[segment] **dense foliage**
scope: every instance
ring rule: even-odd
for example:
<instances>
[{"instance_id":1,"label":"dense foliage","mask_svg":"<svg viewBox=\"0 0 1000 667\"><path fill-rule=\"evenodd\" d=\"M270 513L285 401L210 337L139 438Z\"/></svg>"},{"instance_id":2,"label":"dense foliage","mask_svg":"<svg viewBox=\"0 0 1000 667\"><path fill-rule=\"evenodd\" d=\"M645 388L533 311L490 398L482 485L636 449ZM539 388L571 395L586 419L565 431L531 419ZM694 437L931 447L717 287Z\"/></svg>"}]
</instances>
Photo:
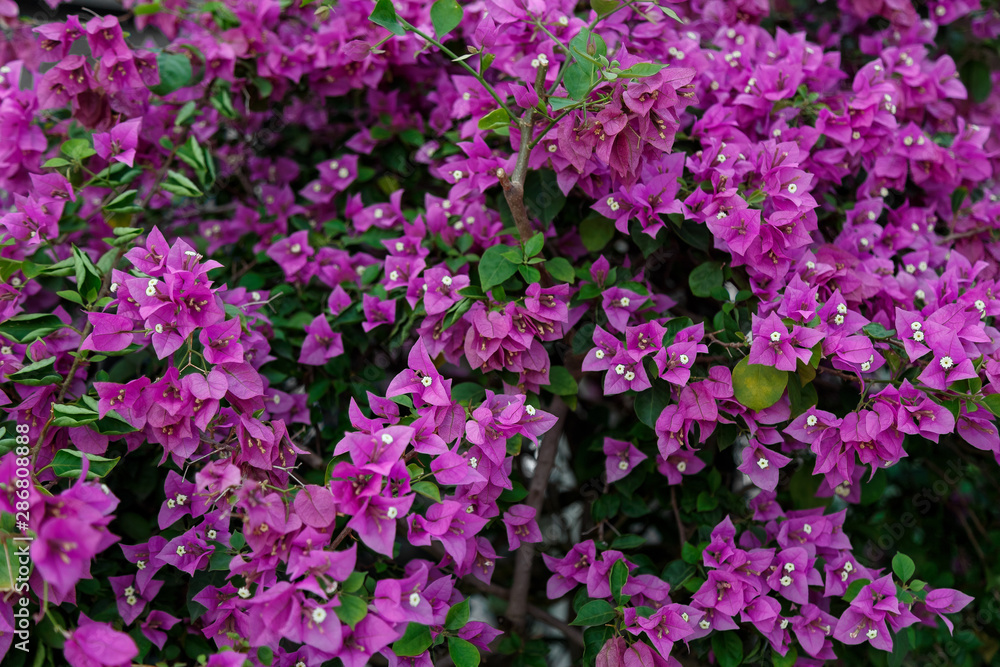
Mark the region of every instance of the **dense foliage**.
<instances>
[{"instance_id":1,"label":"dense foliage","mask_svg":"<svg viewBox=\"0 0 1000 667\"><path fill-rule=\"evenodd\" d=\"M126 0L123 16L75 14L51 0L52 14L21 17L16 2L0 3L0 407L0 657L9 665L458 665L650 665L991 664L1000 648L1000 594L990 555L1000 546L1000 331L1000 185L1000 87L996 87L1000 13L979 0L680 1L456 0Z\"/></svg>"}]
</instances>

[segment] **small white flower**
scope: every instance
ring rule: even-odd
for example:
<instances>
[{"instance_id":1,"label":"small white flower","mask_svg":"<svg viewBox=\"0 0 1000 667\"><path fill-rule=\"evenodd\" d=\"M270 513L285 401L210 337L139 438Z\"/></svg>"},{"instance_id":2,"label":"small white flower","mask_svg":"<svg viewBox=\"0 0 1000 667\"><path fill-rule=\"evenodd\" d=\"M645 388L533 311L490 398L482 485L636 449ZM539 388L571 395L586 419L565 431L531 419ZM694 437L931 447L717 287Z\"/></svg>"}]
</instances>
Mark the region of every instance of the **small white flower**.
<instances>
[{"instance_id":1,"label":"small white flower","mask_svg":"<svg viewBox=\"0 0 1000 667\"><path fill-rule=\"evenodd\" d=\"M758 467L763 470L763 469L767 469L769 466L769 462L766 458L762 457L757 461L757 463Z\"/></svg>"},{"instance_id":2,"label":"small white flower","mask_svg":"<svg viewBox=\"0 0 1000 667\"><path fill-rule=\"evenodd\" d=\"M525 407L525 411L529 416L533 416L536 414L536 410L534 406L530 405L526 405Z\"/></svg>"},{"instance_id":3,"label":"small white flower","mask_svg":"<svg viewBox=\"0 0 1000 667\"><path fill-rule=\"evenodd\" d=\"M380 219L384 217L384 212L382 208L376 208L373 212L373 214L376 219Z\"/></svg>"},{"instance_id":4,"label":"small white flower","mask_svg":"<svg viewBox=\"0 0 1000 667\"><path fill-rule=\"evenodd\" d=\"M290 247L290 252L293 254L297 254L301 252L302 248L300 244L296 243Z\"/></svg>"},{"instance_id":5,"label":"small white flower","mask_svg":"<svg viewBox=\"0 0 1000 667\"><path fill-rule=\"evenodd\" d=\"M806 262L806 268L810 270L815 269L816 266L814 262L810 260Z\"/></svg>"},{"instance_id":6,"label":"small white flower","mask_svg":"<svg viewBox=\"0 0 1000 667\"><path fill-rule=\"evenodd\" d=\"M940 5L935 8L935 13L938 17L942 17L947 13L947 9L944 5Z\"/></svg>"},{"instance_id":7,"label":"small white flower","mask_svg":"<svg viewBox=\"0 0 1000 667\"><path fill-rule=\"evenodd\" d=\"M635 374L633 371L629 371L625 373L625 379L630 382L635 379Z\"/></svg>"},{"instance_id":8,"label":"small white flower","mask_svg":"<svg viewBox=\"0 0 1000 667\"><path fill-rule=\"evenodd\" d=\"M421 384L425 387L430 387L433 382L433 379L429 376L424 376L421 380Z\"/></svg>"},{"instance_id":9,"label":"small white flower","mask_svg":"<svg viewBox=\"0 0 1000 667\"><path fill-rule=\"evenodd\" d=\"M685 365L690 361L689 356L685 354L681 354L679 357L679 360L681 364Z\"/></svg>"},{"instance_id":10,"label":"small white flower","mask_svg":"<svg viewBox=\"0 0 1000 667\"><path fill-rule=\"evenodd\" d=\"M261 297L260 293L256 291L255 291L251 293L251 299L254 301L260 301Z\"/></svg>"},{"instance_id":11,"label":"small white flower","mask_svg":"<svg viewBox=\"0 0 1000 667\"><path fill-rule=\"evenodd\" d=\"M329 167L332 171L333 170L337 169L339 167L339 163L337 160L333 160L329 163Z\"/></svg>"},{"instance_id":12,"label":"small white flower","mask_svg":"<svg viewBox=\"0 0 1000 667\"><path fill-rule=\"evenodd\" d=\"M117 282L112 282L109 287L109 289L112 293L116 293L118 289L119 286Z\"/></svg>"},{"instance_id":13,"label":"small white flower","mask_svg":"<svg viewBox=\"0 0 1000 667\"><path fill-rule=\"evenodd\" d=\"M135 590L133 586L129 586L124 589L123 594L126 596L131 596L135 594Z\"/></svg>"},{"instance_id":14,"label":"small white flower","mask_svg":"<svg viewBox=\"0 0 1000 667\"><path fill-rule=\"evenodd\" d=\"M350 176L350 172L349 171L346 167L343 167L338 170L337 174L339 178L344 179L348 178Z\"/></svg>"},{"instance_id":15,"label":"small white flower","mask_svg":"<svg viewBox=\"0 0 1000 667\"><path fill-rule=\"evenodd\" d=\"M843 570L846 572L850 572L854 570L853 564L849 561L847 561L843 566Z\"/></svg>"},{"instance_id":16,"label":"small white flower","mask_svg":"<svg viewBox=\"0 0 1000 667\"><path fill-rule=\"evenodd\" d=\"M475 512L475 506L470 504L470 505L466 507L466 513L470 514Z\"/></svg>"},{"instance_id":17,"label":"small white flower","mask_svg":"<svg viewBox=\"0 0 1000 667\"><path fill-rule=\"evenodd\" d=\"M398 271L394 270L390 272L389 277L391 281L396 281L399 279L399 275Z\"/></svg>"},{"instance_id":18,"label":"small white flower","mask_svg":"<svg viewBox=\"0 0 1000 667\"><path fill-rule=\"evenodd\" d=\"M312 612L311 617L313 622L319 624L324 622L327 617L327 613L325 609L317 607Z\"/></svg>"},{"instance_id":19,"label":"small white flower","mask_svg":"<svg viewBox=\"0 0 1000 667\"><path fill-rule=\"evenodd\" d=\"M914 332L913 339L915 342L922 343L924 340L925 336L923 332L921 331Z\"/></svg>"},{"instance_id":20,"label":"small white flower","mask_svg":"<svg viewBox=\"0 0 1000 667\"><path fill-rule=\"evenodd\" d=\"M788 619L783 618L780 623L780 629L784 630L787 626L789 622Z\"/></svg>"},{"instance_id":21,"label":"small white flower","mask_svg":"<svg viewBox=\"0 0 1000 667\"><path fill-rule=\"evenodd\" d=\"M720 153L717 157L717 161L720 163L724 163L726 160L726 156Z\"/></svg>"},{"instance_id":22,"label":"small white flower","mask_svg":"<svg viewBox=\"0 0 1000 667\"><path fill-rule=\"evenodd\" d=\"M981 311L985 309L985 303L982 299L974 301L974 305L976 309Z\"/></svg>"},{"instance_id":23,"label":"small white flower","mask_svg":"<svg viewBox=\"0 0 1000 667\"><path fill-rule=\"evenodd\" d=\"M861 363L861 369L864 373L869 371L871 367L871 363L867 361Z\"/></svg>"},{"instance_id":24,"label":"small white flower","mask_svg":"<svg viewBox=\"0 0 1000 667\"><path fill-rule=\"evenodd\" d=\"M889 193L889 190L885 187L881 187L880 190L880 196L884 198L884 197L888 197Z\"/></svg>"},{"instance_id":25,"label":"small white flower","mask_svg":"<svg viewBox=\"0 0 1000 667\"><path fill-rule=\"evenodd\" d=\"M818 418L814 415L810 415L809 417L808 415L806 422L808 426L815 426L818 422Z\"/></svg>"},{"instance_id":26,"label":"small white flower","mask_svg":"<svg viewBox=\"0 0 1000 667\"><path fill-rule=\"evenodd\" d=\"M719 211L716 216L718 220L724 219L728 217L728 214L724 211Z\"/></svg>"},{"instance_id":27,"label":"small white flower","mask_svg":"<svg viewBox=\"0 0 1000 667\"><path fill-rule=\"evenodd\" d=\"M843 315L839 314L837 314L834 318L834 323L837 325L841 325L844 323L845 319Z\"/></svg>"},{"instance_id":28,"label":"small white flower","mask_svg":"<svg viewBox=\"0 0 1000 667\"><path fill-rule=\"evenodd\" d=\"M803 532L807 534L811 534L812 530L812 528L810 524L804 524L803 528Z\"/></svg>"},{"instance_id":29,"label":"small white flower","mask_svg":"<svg viewBox=\"0 0 1000 667\"><path fill-rule=\"evenodd\" d=\"M381 437L381 441L386 445L391 445L394 440L391 434L387 433L384 433Z\"/></svg>"},{"instance_id":30,"label":"small white flower","mask_svg":"<svg viewBox=\"0 0 1000 667\"><path fill-rule=\"evenodd\" d=\"M955 364L950 356L942 356L939 361L940 366L945 370L949 369Z\"/></svg>"},{"instance_id":31,"label":"small white flower","mask_svg":"<svg viewBox=\"0 0 1000 667\"><path fill-rule=\"evenodd\" d=\"M623 460L618 463L618 468L623 471L627 470L629 467L629 463Z\"/></svg>"},{"instance_id":32,"label":"small white flower","mask_svg":"<svg viewBox=\"0 0 1000 667\"><path fill-rule=\"evenodd\" d=\"M795 194L797 190L797 185L793 183L792 183L788 185L788 192L792 194Z\"/></svg>"},{"instance_id":33,"label":"small white flower","mask_svg":"<svg viewBox=\"0 0 1000 667\"><path fill-rule=\"evenodd\" d=\"M841 303L842 304L838 304L836 309L838 313L842 314L846 314L848 312L848 308L845 304Z\"/></svg>"},{"instance_id":34,"label":"small white flower","mask_svg":"<svg viewBox=\"0 0 1000 667\"><path fill-rule=\"evenodd\" d=\"M903 141L904 145L908 146L908 147L913 145L914 141L914 140L912 136L906 136Z\"/></svg>"},{"instance_id":35,"label":"small white flower","mask_svg":"<svg viewBox=\"0 0 1000 667\"><path fill-rule=\"evenodd\" d=\"M446 199L441 201L441 206L443 209L447 210L451 208L452 204L449 200Z\"/></svg>"},{"instance_id":36,"label":"small white flower","mask_svg":"<svg viewBox=\"0 0 1000 667\"><path fill-rule=\"evenodd\" d=\"M915 273L916 269L916 266L912 264L906 264L904 268L906 272L911 274Z\"/></svg>"},{"instance_id":37,"label":"small white flower","mask_svg":"<svg viewBox=\"0 0 1000 667\"><path fill-rule=\"evenodd\" d=\"M630 303L630 301L629 297L621 297L619 301L619 303L621 307L625 308L629 307Z\"/></svg>"},{"instance_id":38,"label":"small white flower","mask_svg":"<svg viewBox=\"0 0 1000 667\"><path fill-rule=\"evenodd\" d=\"M859 239L859 242L862 247L866 247L869 246L870 242L867 238L863 237Z\"/></svg>"},{"instance_id":39,"label":"small white flower","mask_svg":"<svg viewBox=\"0 0 1000 667\"><path fill-rule=\"evenodd\" d=\"M387 518L391 519L395 519L398 515L398 510L396 507L390 506L386 511Z\"/></svg>"},{"instance_id":40,"label":"small white flower","mask_svg":"<svg viewBox=\"0 0 1000 667\"><path fill-rule=\"evenodd\" d=\"M186 554L186 550L184 546L182 545L181 545L176 548L176 554L179 556L183 556Z\"/></svg>"},{"instance_id":41,"label":"small white flower","mask_svg":"<svg viewBox=\"0 0 1000 667\"><path fill-rule=\"evenodd\" d=\"M456 182L461 180L463 176L463 172L459 170L454 170L451 174L453 178Z\"/></svg>"},{"instance_id":42,"label":"small white flower","mask_svg":"<svg viewBox=\"0 0 1000 667\"><path fill-rule=\"evenodd\" d=\"M569 22L569 18L564 15L562 15L558 17L557 22L562 26L568 26Z\"/></svg>"},{"instance_id":43,"label":"small white flower","mask_svg":"<svg viewBox=\"0 0 1000 667\"><path fill-rule=\"evenodd\" d=\"M677 468L678 472L683 473L686 471L687 465L686 461L681 460L683 461L679 461L676 465L676 470Z\"/></svg>"},{"instance_id":44,"label":"small white flower","mask_svg":"<svg viewBox=\"0 0 1000 667\"><path fill-rule=\"evenodd\" d=\"M245 586L238 589L238 594L242 599L247 599L252 595L248 588Z\"/></svg>"},{"instance_id":45,"label":"small white flower","mask_svg":"<svg viewBox=\"0 0 1000 667\"><path fill-rule=\"evenodd\" d=\"M862 137L859 131L856 130L852 132L852 139L854 140L858 140Z\"/></svg>"},{"instance_id":46,"label":"small white flower","mask_svg":"<svg viewBox=\"0 0 1000 667\"><path fill-rule=\"evenodd\" d=\"M916 290L914 295L916 299L923 301L926 299L926 294L924 290L920 289L919 289L917 290Z\"/></svg>"},{"instance_id":47,"label":"small white flower","mask_svg":"<svg viewBox=\"0 0 1000 667\"><path fill-rule=\"evenodd\" d=\"M549 144L547 148L548 152L553 153L557 152L559 147L555 144ZM613 205L617 207L617 204ZM613 208L612 210L617 210Z\"/></svg>"},{"instance_id":48,"label":"small white flower","mask_svg":"<svg viewBox=\"0 0 1000 667\"><path fill-rule=\"evenodd\" d=\"M596 349L595 352L595 357L599 360L603 359L605 357L605 353L604 351L600 349Z\"/></svg>"},{"instance_id":49,"label":"small white flower","mask_svg":"<svg viewBox=\"0 0 1000 667\"><path fill-rule=\"evenodd\" d=\"M849 577L849 576L848 572L845 571L841 572L840 577L841 578L843 582L846 582Z\"/></svg>"},{"instance_id":50,"label":"small white flower","mask_svg":"<svg viewBox=\"0 0 1000 667\"><path fill-rule=\"evenodd\" d=\"M501 179L505 177L507 175L506 174L505 170L501 167L496 170L496 176Z\"/></svg>"},{"instance_id":51,"label":"small white flower","mask_svg":"<svg viewBox=\"0 0 1000 667\"><path fill-rule=\"evenodd\" d=\"M785 564L783 569L787 572L790 573L795 571L795 566L794 564L789 562Z\"/></svg>"},{"instance_id":52,"label":"small white flower","mask_svg":"<svg viewBox=\"0 0 1000 667\"><path fill-rule=\"evenodd\" d=\"M167 499L166 503L170 509L174 509L176 505L176 501L173 499Z\"/></svg>"},{"instance_id":53,"label":"small white flower","mask_svg":"<svg viewBox=\"0 0 1000 667\"><path fill-rule=\"evenodd\" d=\"M126 597L126 601L128 605L133 606L138 602L137 598L133 595L129 595Z\"/></svg>"},{"instance_id":54,"label":"small white flower","mask_svg":"<svg viewBox=\"0 0 1000 667\"><path fill-rule=\"evenodd\" d=\"M708 630L711 626L711 624L708 620L702 619L704 620L699 621L699 627L704 630Z\"/></svg>"},{"instance_id":55,"label":"small white flower","mask_svg":"<svg viewBox=\"0 0 1000 667\"><path fill-rule=\"evenodd\" d=\"M4 346L0 347L0 354L7 355L13 354L12 353L12 348L9 346Z\"/></svg>"},{"instance_id":56,"label":"small white flower","mask_svg":"<svg viewBox=\"0 0 1000 667\"><path fill-rule=\"evenodd\" d=\"M146 566L146 561L144 560L138 560L136 563L137 568L140 570L144 570Z\"/></svg>"},{"instance_id":57,"label":"small white flower","mask_svg":"<svg viewBox=\"0 0 1000 667\"><path fill-rule=\"evenodd\" d=\"M771 134L775 137L780 137L782 133L782 132L781 128L774 128ZM748 92L750 91L745 91Z\"/></svg>"},{"instance_id":58,"label":"small white flower","mask_svg":"<svg viewBox=\"0 0 1000 667\"><path fill-rule=\"evenodd\" d=\"M921 322L916 321L911 323L910 327L912 331L917 331L921 330L922 326Z\"/></svg>"},{"instance_id":59,"label":"small white flower","mask_svg":"<svg viewBox=\"0 0 1000 667\"><path fill-rule=\"evenodd\" d=\"M928 269L928 265L926 261L921 261L918 265L918 269L921 271L925 271Z\"/></svg>"},{"instance_id":60,"label":"small white flower","mask_svg":"<svg viewBox=\"0 0 1000 667\"><path fill-rule=\"evenodd\" d=\"M447 275L442 277L441 281L443 285L447 286L451 286L453 282L453 280L449 275L448 277Z\"/></svg>"},{"instance_id":61,"label":"small white flower","mask_svg":"<svg viewBox=\"0 0 1000 667\"><path fill-rule=\"evenodd\" d=\"M624 375L626 370L624 365L622 364L618 364L615 368L615 372L619 375Z\"/></svg>"},{"instance_id":62,"label":"small white flower","mask_svg":"<svg viewBox=\"0 0 1000 667\"><path fill-rule=\"evenodd\" d=\"M770 334L770 340L773 342L779 342L781 339L781 333L776 331Z\"/></svg>"},{"instance_id":63,"label":"small white flower","mask_svg":"<svg viewBox=\"0 0 1000 667\"><path fill-rule=\"evenodd\" d=\"M470 466L474 469L478 469L478 459L475 457L470 457L469 462Z\"/></svg>"},{"instance_id":64,"label":"small white flower","mask_svg":"<svg viewBox=\"0 0 1000 667\"><path fill-rule=\"evenodd\" d=\"M416 592L412 592L409 597L409 603L411 607L415 607L419 605L421 600L420 595Z\"/></svg>"},{"instance_id":65,"label":"small white flower","mask_svg":"<svg viewBox=\"0 0 1000 667\"><path fill-rule=\"evenodd\" d=\"M791 577L790 577L786 575L782 577L781 576L780 582L782 586L787 586L791 585L792 581Z\"/></svg>"},{"instance_id":66,"label":"small white flower","mask_svg":"<svg viewBox=\"0 0 1000 667\"><path fill-rule=\"evenodd\" d=\"M217 537L217 531L214 529L210 529L207 531L207 535L208 539L213 540Z\"/></svg>"},{"instance_id":67,"label":"small white flower","mask_svg":"<svg viewBox=\"0 0 1000 667\"><path fill-rule=\"evenodd\" d=\"M686 612L682 612L681 616L683 621L687 622L689 620L689 616Z\"/></svg>"},{"instance_id":68,"label":"small white flower","mask_svg":"<svg viewBox=\"0 0 1000 667\"><path fill-rule=\"evenodd\" d=\"M146 296L151 297L155 296L157 294L157 290L155 286L150 285L146 288L145 292Z\"/></svg>"},{"instance_id":69,"label":"small white flower","mask_svg":"<svg viewBox=\"0 0 1000 667\"><path fill-rule=\"evenodd\" d=\"M163 325L159 323L157 323L154 327L154 331L158 334L162 334L164 331Z\"/></svg>"},{"instance_id":70,"label":"small white flower","mask_svg":"<svg viewBox=\"0 0 1000 667\"><path fill-rule=\"evenodd\" d=\"M878 636L878 632L876 628L872 628L867 631L866 636L870 639L874 639Z\"/></svg>"}]
</instances>

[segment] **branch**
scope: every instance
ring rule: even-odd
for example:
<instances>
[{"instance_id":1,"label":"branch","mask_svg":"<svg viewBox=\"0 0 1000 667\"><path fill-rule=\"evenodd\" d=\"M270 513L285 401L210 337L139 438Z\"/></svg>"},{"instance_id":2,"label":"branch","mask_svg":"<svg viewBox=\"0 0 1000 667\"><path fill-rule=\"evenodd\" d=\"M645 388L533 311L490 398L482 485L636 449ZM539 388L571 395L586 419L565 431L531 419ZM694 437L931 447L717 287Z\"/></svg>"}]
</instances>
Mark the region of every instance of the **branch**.
<instances>
[{"instance_id":1,"label":"branch","mask_svg":"<svg viewBox=\"0 0 1000 667\"><path fill-rule=\"evenodd\" d=\"M538 520L548 481L554 465L568 410L568 406L558 397L554 397L551 410L557 417L557 422L542 440L534 473L530 482L528 494L525 503L536 510L536 521ZM510 600L506 613L506 618L515 632L522 633L529 604L527 599L530 587L532 563L535 552L534 544L522 543L515 554L515 567L513 581L510 592Z\"/></svg>"},{"instance_id":2,"label":"branch","mask_svg":"<svg viewBox=\"0 0 1000 667\"><path fill-rule=\"evenodd\" d=\"M527 613L550 626L562 632L569 641L584 648L584 642L582 632L537 606L527 603ZM471 586L486 594L494 595L506 600L510 598L511 591L498 585L485 583L470 575L462 578L462 582Z\"/></svg>"},{"instance_id":3,"label":"branch","mask_svg":"<svg viewBox=\"0 0 1000 667\"><path fill-rule=\"evenodd\" d=\"M501 168L497 174L503 188L504 194L517 228L521 243L525 243L532 235L532 230L526 206L524 202L524 187L527 170L527 164L531 149L535 112L533 107L526 111L518 123L521 132L520 143L513 174L508 177ZM542 63L537 69L535 89L541 100L544 93L544 84L548 66Z\"/></svg>"}]
</instances>

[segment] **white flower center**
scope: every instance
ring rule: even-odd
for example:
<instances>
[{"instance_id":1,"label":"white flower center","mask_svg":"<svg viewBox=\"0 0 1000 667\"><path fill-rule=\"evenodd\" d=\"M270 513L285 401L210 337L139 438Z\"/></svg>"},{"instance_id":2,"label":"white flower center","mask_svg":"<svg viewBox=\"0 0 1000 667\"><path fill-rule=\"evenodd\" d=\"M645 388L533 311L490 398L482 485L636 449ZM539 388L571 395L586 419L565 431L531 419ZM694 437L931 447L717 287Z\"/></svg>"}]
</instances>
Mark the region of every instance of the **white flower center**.
<instances>
[{"instance_id":1,"label":"white flower center","mask_svg":"<svg viewBox=\"0 0 1000 667\"><path fill-rule=\"evenodd\" d=\"M321 608L315 608L312 612L311 616L314 623L319 624L324 622L327 617L327 613L325 609Z\"/></svg>"},{"instance_id":2,"label":"white flower center","mask_svg":"<svg viewBox=\"0 0 1000 667\"><path fill-rule=\"evenodd\" d=\"M685 365L690 361L689 356L685 354L680 354L679 359L680 363Z\"/></svg>"},{"instance_id":3,"label":"white flower center","mask_svg":"<svg viewBox=\"0 0 1000 667\"><path fill-rule=\"evenodd\" d=\"M844 323L845 319L843 315L839 314L837 314L834 318L834 323L837 325L841 325Z\"/></svg>"},{"instance_id":4,"label":"white flower center","mask_svg":"<svg viewBox=\"0 0 1000 667\"><path fill-rule=\"evenodd\" d=\"M388 445L392 444L393 440L393 438L389 433L385 433L381 436L381 440L384 444Z\"/></svg>"},{"instance_id":5,"label":"white flower center","mask_svg":"<svg viewBox=\"0 0 1000 667\"><path fill-rule=\"evenodd\" d=\"M389 519L395 519L398 515L398 511L396 507L391 507L391 506L387 509L386 514Z\"/></svg>"},{"instance_id":6,"label":"white flower center","mask_svg":"<svg viewBox=\"0 0 1000 667\"><path fill-rule=\"evenodd\" d=\"M137 603L137 598L133 595L129 595L126 597L126 601L128 605L133 606Z\"/></svg>"},{"instance_id":7,"label":"white flower center","mask_svg":"<svg viewBox=\"0 0 1000 667\"><path fill-rule=\"evenodd\" d=\"M926 294L924 290L920 289L919 289L915 291L915 298L924 301L926 297Z\"/></svg>"},{"instance_id":8,"label":"white flower center","mask_svg":"<svg viewBox=\"0 0 1000 667\"><path fill-rule=\"evenodd\" d=\"M873 639L877 637L878 633L877 629L873 628L872 628L867 631L866 635L869 639Z\"/></svg>"},{"instance_id":9,"label":"white flower center","mask_svg":"<svg viewBox=\"0 0 1000 667\"><path fill-rule=\"evenodd\" d=\"M447 286L451 286L453 282L453 280L449 275L448 277L447 275L442 277L441 281L443 285Z\"/></svg>"},{"instance_id":10,"label":"white flower center","mask_svg":"<svg viewBox=\"0 0 1000 667\"><path fill-rule=\"evenodd\" d=\"M945 370L949 369L955 364L950 356L942 356L939 361L940 366Z\"/></svg>"},{"instance_id":11,"label":"white flower center","mask_svg":"<svg viewBox=\"0 0 1000 667\"><path fill-rule=\"evenodd\" d=\"M686 471L687 465L686 461L681 461L676 464L676 469L680 472L682 473Z\"/></svg>"},{"instance_id":12,"label":"white flower center","mask_svg":"<svg viewBox=\"0 0 1000 667\"><path fill-rule=\"evenodd\" d=\"M803 531L807 534L811 534L812 530L812 528L810 524L805 524L803 527Z\"/></svg>"},{"instance_id":13,"label":"white flower center","mask_svg":"<svg viewBox=\"0 0 1000 667\"><path fill-rule=\"evenodd\" d=\"M699 622L699 627L704 630L708 630L709 629L711 625L709 621L704 619L700 621Z\"/></svg>"},{"instance_id":14,"label":"white flower center","mask_svg":"<svg viewBox=\"0 0 1000 667\"><path fill-rule=\"evenodd\" d=\"M411 607L415 607L419 605L421 600L420 595L416 592L412 592L409 597L409 603Z\"/></svg>"},{"instance_id":15,"label":"white flower center","mask_svg":"<svg viewBox=\"0 0 1000 667\"><path fill-rule=\"evenodd\" d=\"M840 303L842 304L838 304L836 309L839 314L846 314L848 311L846 304Z\"/></svg>"},{"instance_id":16,"label":"white flower center","mask_svg":"<svg viewBox=\"0 0 1000 667\"><path fill-rule=\"evenodd\" d=\"M424 376L421 380L421 384L425 387L430 387L433 382L433 379L429 376Z\"/></svg>"},{"instance_id":17,"label":"white flower center","mask_svg":"<svg viewBox=\"0 0 1000 667\"><path fill-rule=\"evenodd\" d=\"M792 183L788 185L788 192L792 194L796 194L797 188L796 184Z\"/></svg>"},{"instance_id":18,"label":"white flower center","mask_svg":"<svg viewBox=\"0 0 1000 667\"><path fill-rule=\"evenodd\" d=\"M123 592L125 596L132 596L135 594L135 590L133 586L129 586L125 588Z\"/></svg>"},{"instance_id":19,"label":"white flower center","mask_svg":"<svg viewBox=\"0 0 1000 667\"><path fill-rule=\"evenodd\" d=\"M913 340L917 342L922 342L924 339L924 333L921 331L916 331L913 335Z\"/></svg>"},{"instance_id":20,"label":"white flower center","mask_svg":"<svg viewBox=\"0 0 1000 667\"><path fill-rule=\"evenodd\" d=\"M345 167L343 167L338 170L337 174L339 178L344 179L348 178L350 174L349 170Z\"/></svg>"},{"instance_id":21,"label":"white flower center","mask_svg":"<svg viewBox=\"0 0 1000 667\"><path fill-rule=\"evenodd\" d=\"M619 375L624 375L625 373L625 366L622 364L618 364L615 368L615 372Z\"/></svg>"},{"instance_id":22,"label":"white flower center","mask_svg":"<svg viewBox=\"0 0 1000 667\"><path fill-rule=\"evenodd\" d=\"M242 599L247 599L252 595L248 588L244 586L238 590L238 594Z\"/></svg>"},{"instance_id":23,"label":"white flower center","mask_svg":"<svg viewBox=\"0 0 1000 667\"><path fill-rule=\"evenodd\" d=\"M478 459L475 457L470 457L469 461L469 465L475 470L478 466Z\"/></svg>"},{"instance_id":24,"label":"white flower center","mask_svg":"<svg viewBox=\"0 0 1000 667\"><path fill-rule=\"evenodd\" d=\"M764 457L762 457L758 459L757 464L760 469L767 469L769 466L769 461Z\"/></svg>"},{"instance_id":25,"label":"white flower center","mask_svg":"<svg viewBox=\"0 0 1000 667\"><path fill-rule=\"evenodd\" d=\"M626 461L623 460L618 463L618 468L623 471L628 469L630 464Z\"/></svg>"},{"instance_id":26,"label":"white flower center","mask_svg":"<svg viewBox=\"0 0 1000 667\"><path fill-rule=\"evenodd\" d=\"M919 322L914 321L916 322L911 323L910 328L914 331L918 331L922 328L922 324Z\"/></svg>"},{"instance_id":27,"label":"white flower center","mask_svg":"<svg viewBox=\"0 0 1000 667\"><path fill-rule=\"evenodd\" d=\"M136 563L137 569L141 570L145 569L146 565L146 561L144 560L138 560Z\"/></svg>"},{"instance_id":28,"label":"white flower center","mask_svg":"<svg viewBox=\"0 0 1000 667\"><path fill-rule=\"evenodd\" d=\"M604 350L598 349L595 352L595 357L599 360L603 359L605 356Z\"/></svg>"},{"instance_id":29,"label":"white flower center","mask_svg":"<svg viewBox=\"0 0 1000 667\"><path fill-rule=\"evenodd\" d=\"M620 306L624 308L625 308L629 307L630 303L630 299L627 297L621 297L619 301Z\"/></svg>"},{"instance_id":30,"label":"white flower center","mask_svg":"<svg viewBox=\"0 0 1000 667\"><path fill-rule=\"evenodd\" d=\"M781 333L776 331L770 334L770 340L773 342L779 342L781 339Z\"/></svg>"},{"instance_id":31,"label":"white flower center","mask_svg":"<svg viewBox=\"0 0 1000 667\"><path fill-rule=\"evenodd\" d=\"M293 254L297 254L301 252L302 248L300 244L296 243L290 247L290 252Z\"/></svg>"},{"instance_id":32,"label":"white flower center","mask_svg":"<svg viewBox=\"0 0 1000 667\"><path fill-rule=\"evenodd\" d=\"M526 405L525 408L525 412L530 416L534 416L536 413L536 409L531 405Z\"/></svg>"},{"instance_id":33,"label":"white flower center","mask_svg":"<svg viewBox=\"0 0 1000 667\"><path fill-rule=\"evenodd\" d=\"M391 281L396 281L400 278L399 277L398 271L394 270L390 272L389 277Z\"/></svg>"},{"instance_id":34,"label":"white flower center","mask_svg":"<svg viewBox=\"0 0 1000 667\"><path fill-rule=\"evenodd\" d=\"M792 578L786 575L782 577L781 577L780 581L781 585L786 587L792 584Z\"/></svg>"},{"instance_id":35,"label":"white flower center","mask_svg":"<svg viewBox=\"0 0 1000 667\"><path fill-rule=\"evenodd\" d=\"M182 545L181 545L176 548L176 553L178 556L182 556L186 554L186 550L184 546Z\"/></svg>"},{"instance_id":36,"label":"white flower center","mask_svg":"<svg viewBox=\"0 0 1000 667\"><path fill-rule=\"evenodd\" d=\"M207 532L207 536L210 540L214 540L217 536L217 531L214 529L209 529Z\"/></svg>"}]
</instances>

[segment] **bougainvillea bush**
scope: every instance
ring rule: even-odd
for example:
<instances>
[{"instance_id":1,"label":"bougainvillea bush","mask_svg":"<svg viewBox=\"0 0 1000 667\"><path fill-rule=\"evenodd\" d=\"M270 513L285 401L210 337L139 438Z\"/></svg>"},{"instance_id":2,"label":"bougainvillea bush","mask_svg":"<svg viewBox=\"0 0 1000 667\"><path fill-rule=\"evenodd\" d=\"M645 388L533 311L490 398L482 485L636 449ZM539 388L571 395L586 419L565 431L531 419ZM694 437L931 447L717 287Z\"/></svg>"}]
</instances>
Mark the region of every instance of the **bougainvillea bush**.
<instances>
[{"instance_id":1,"label":"bougainvillea bush","mask_svg":"<svg viewBox=\"0 0 1000 667\"><path fill-rule=\"evenodd\" d=\"M0 654L5 665L407 666L544 665L984 665L998 659L1000 600L994 555L1000 544L1000 335L993 321L1000 313L1000 85L1000 13L979 0L680 1L404 0L125 0L121 15L96 15L50 0L51 11L20 16L17 2L0 1L0 406Z\"/></svg>"}]
</instances>

